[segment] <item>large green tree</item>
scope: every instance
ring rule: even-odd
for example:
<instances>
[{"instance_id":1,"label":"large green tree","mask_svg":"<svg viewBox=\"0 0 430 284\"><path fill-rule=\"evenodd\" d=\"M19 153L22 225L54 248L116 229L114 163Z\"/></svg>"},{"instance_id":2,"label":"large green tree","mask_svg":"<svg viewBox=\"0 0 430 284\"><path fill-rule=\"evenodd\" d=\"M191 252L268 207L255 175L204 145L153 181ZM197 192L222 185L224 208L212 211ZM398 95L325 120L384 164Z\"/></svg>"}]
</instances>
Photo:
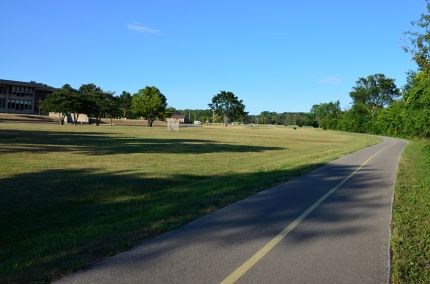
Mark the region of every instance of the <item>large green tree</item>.
<instances>
[{"instance_id":1,"label":"large green tree","mask_svg":"<svg viewBox=\"0 0 430 284\"><path fill-rule=\"evenodd\" d=\"M140 89L137 93L133 94L132 99L131 105L133 113L138 116L142 116L144 118L148 121L148 126L151 127L153 126L153 122L157 119L164 119L166 115L167 101L165 96L161 93L159 89L153 86L151 87L148 86L143 89Z\"/></svg>"},{"instance_id":2,"label":"large green tree","mask_svg":"<svg viewBox=\"0 0 430 284\"><path fill-rule=\"evenodd\" d=\"M366 110L370 117L372 125L375 119L376 114L385 107L392 103L396 98L400 96L400 91L397 87L394 79L388 78L383 74L378 74L370 75L366 77L367 78L362 77L357 80L355 85L350 93L354 105L358 105Z\"/></svg>"},{"instance_id":3,"label":"large green tree","mask_svg":"<svg viewBox=\"0 0 430 284\"><path fill-rule=\"evenodd\" d=\"M113 93L105 92L99 87L92 83L84 84L79 88L79 92L85 97L87 105L86 106L86 113L94 117L96 121L96 125L99 126L102 117L107 116L105 115L110 115L117 112L114 108L118 108L118 105L114 99Z\"/></svg>"},{"instance_id":4,"label":"large green tree","mask_svg":"<svg viewBox=\"0 0 430 284\"><path fill-rule=\"evenodd\" d=\"M106 93L108 94L106 98L104 111L106 116L110 117L110 122L112 127L112 118L120 116L122 113L122 111L120 107L121 106L121 102L119 97L113 96L113 94L111 93Z\"/></svg>"},{"instance_id":5,"label":"large green tree","mask_svg":"<svg viewBox=\"0 0 430 284\"><path fill-rule=\"evenodd\" d=\"M70 113L72 114L74 119L74 123L77 124L79 113L85 112L86 106L86 102L82 95L68 84L66 84L61 88L56 90L52 93L48 95L46 99L42 103L42 109L49 112L57 112L59 116L59 121L61 125L64 124L65 117Z\"/></svg>"},{"instance_id":6,"label":"large green tree","mask_svg":"<svg viewBox=\"0 0 430 284\"><path fill-rule=\"evenodd\" d=\"M130 93L126 91L123 91L120 96L119 99L119 101L120 107L123 113L122 114L123 118L128 118L129 115L131 111L131 100L132 98Z\"/></svg>"},{"instance_id":7,"label":"large green tree","mask_svg":"<svg viewBox=\"0 0 430 284\"><path fill-rule=\"evenodd\" d=\"M57 112L59 117L59 122L62 126L64 124L64 120L69 110L68 102L66 98L67 94L67 88L66 90L67 85L65 85L61 88L56 90L47 96L45 100L41 103L41 109L48 112Z\"/></svg>"},{"instance_id":8,"label":"large green tree","mask_svg":"<svg viewBox=\"0 0 430 284\"><path fill-rule=\"evenodd\" d=\"M228 122L237 119L242 119L248 114L245 111L245 106L242 100L235 96L233 92L227 91L222 91L217 94L212 98L212 102L209 105L210 109L218 115L222 116L224 121L225 126L227 126Z\"/></svg>"},{"instance_id":9,"label":"large green tree","mask_svg":"<svg viewBox=\"0 0 430 284\"><path fill-rule=\"evenodd\" d=\"M337 129L338 120L342 113L340 106L340 101L335 102L323 103L312 106L310 113L316 120L320 128L327 129Z\"/></svg>"},{"instance_id":10,"label":"large green tree","mask_svg":"<svg viewBox=\"0 0 430 284\"><path fill-rule=\"evenodd\" d=\"M74 90L69 98L70 110L70 112L73 117L73 122L76 126L78 123L79 114L84 113L88 114L88 111L89 101L83 94L76 90Z\"/></svg>"}]
</instances>

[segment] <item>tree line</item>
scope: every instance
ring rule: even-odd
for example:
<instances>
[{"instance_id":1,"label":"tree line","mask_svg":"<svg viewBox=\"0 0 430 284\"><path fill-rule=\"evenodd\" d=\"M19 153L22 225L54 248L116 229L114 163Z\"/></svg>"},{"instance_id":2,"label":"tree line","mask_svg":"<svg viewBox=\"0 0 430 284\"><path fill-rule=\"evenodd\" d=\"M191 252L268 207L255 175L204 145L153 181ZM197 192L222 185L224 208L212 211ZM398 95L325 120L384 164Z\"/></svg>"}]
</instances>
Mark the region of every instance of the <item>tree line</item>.
<instances>
[{"instance_id":1,"label":"tree line","mask_svg":"<svg viewBox=\"0 0 430 284\"><path fill-rule=\"evenodd\" d=\"M268 111L264 111L257 115L249 115L245 121L247 123L261 124L280 125L284 125L286 126L291 125L295 125L300 127L307 126L317 127L318 126L316 122L314 117L309 113L301 112L283 112L281 113Z\"/></svg>"},{"instance_id":2,"label":"tree line","mask_svg":"<svg viewBox=\"0 0 430 284\"><path fill-rule=\"evenodd\" d=\"M117 112L118 104L119 102L117 98L113 96L113 93L102 91L104 90L91 83L89 84L83 84L79 89L75 89L68 84L65 84L62 88L56 89L53 93L49 94L45 100L43 101L41 106L42 110L49 112L57 112L59 117L60 124L64 124L65 117L69 114L73 115L73 121L77 125L79 116L82 113L92 115L96 120L96 124L99 125L102 116L107 115L114 116Z\"/></svg>"},{"instance_id":3,"label":"tree line","mask_svg":"<svg viewBox=\"0 0 430 284\"><path fill-rule=\"evenodd\" d=\"M159 89L153 86L148 86L133 94L123 90L120 96L115 96L113 92L109 92L105 91L93 83L80 85L79 89L75 89L68 84L56 90L45 99L42 103L42 109L47 112L57 112L60 124L64 124L65 117L70 114L73 118L73 123L78 124L79 114L86 114L93 119L96 125L100 124L102 118L111 118L115 117L128 118L143 118L148 121L148 126L152 127L154 120L163 120L175 114L181 114L185 116L187 122L192 123L197 120L203 122L211 122L227 124L233 122L240 122L248 124L296 125L301 126L318 126L318 122L312 113L296 112L285 112L281 113L266 111L261 112L259 115L249 115L245 110L245 106L242 100L237 97L233 92L227 91L221 91L213 97L208 109L200 109L195 110L191 109L179 110L168 106L166 97L161 93Z\"/></svg>"},{"instance_id":4,"label":"tree line","mask_svg":"<svg viewBox=\"0 0 430 284\"><path fill-rule=\"evenodd\" d=\"M430 137L430 29L430 5L427 5L427 14L423 14L419 20L412 24L418 29L412 32L407 32L410 44L403 49L410 54L418 67L417 71L408 71L406 83L401 89L397 87L394 80L382 74L375 74L359 78L349 94L352 99L352 105L350 109L344 111L340 109L339 101L318 104L313 106L310 113L316 120L319 126L325 129L330 129L406 137Z\"/></svg>"},{"instance_id":5,"label":"tree line","mask_svg":"<svg viewBox=\"0 0 430 284\"><path fill-rule=\"evenodd\" d=\"M51 93L47 97L42 103L42 110L48 112L53 112L58 113L59 122L63 125L67 115L72 115L74 124L78 124L78 119L80 114L86 114L94 119L97 126L100 124L102 118L106 117L139 118L143 118L148 121L148 126L152 127L155 120L164 120L174 114L187 113L191 116L191 111L196 120L197 114L202 121L208 121L211 117L223 122L227 125L230 122L236 120L243 120L247 115L243 101L229 91L221 91L213 97L208 110L190 110L180 111L168 106L166 97L161 93L159 89L153 86L148 86L133 94L123 90L120 96L115 96L113 92L108 92L104 90L92 83L81 85L78 90L67 84Z\"/></svg>"},{"instance_id":6,"label":"tree line","mask_svg":"<svg viewBox=\"0 0 430 284\"><path fill-rule=\"evenodd\" d=\"M64 124L65 117L69 114L73 116L73 123L78 124L79 114L86 114L94 119L96 125L99 125L103 117L121 117L126 118L132 116L145 118L151 127L156 119L163 119L169 115L166 97L154 86L148 86L140 90L136 93L132 95L124 90L120 96L114 96L114 93L105 91L92 83L81 85L79 89L75 89L67 84L51 93L47 97L42 103L42 110L49 112L57 112L60 124Z\"/></svg>"}]
</instances>

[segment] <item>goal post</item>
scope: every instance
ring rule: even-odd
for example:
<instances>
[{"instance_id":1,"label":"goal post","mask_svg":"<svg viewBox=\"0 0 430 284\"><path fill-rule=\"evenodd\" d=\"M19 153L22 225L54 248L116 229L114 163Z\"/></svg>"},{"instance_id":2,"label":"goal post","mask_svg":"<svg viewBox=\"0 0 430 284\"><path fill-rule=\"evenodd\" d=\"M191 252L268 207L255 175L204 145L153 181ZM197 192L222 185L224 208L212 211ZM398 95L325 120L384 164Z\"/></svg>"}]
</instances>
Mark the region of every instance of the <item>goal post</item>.
<instances>
[{"instance_id":1,"label":"goal post","mask_svg":"<svg viewBox=\"0 0 430 284\"><path fill-rule=\"evenodd\" d=\"M173 118L167 118L167 130L170 131L178 132L179 130L179 119Z\"/></svg>"}]
</instances>

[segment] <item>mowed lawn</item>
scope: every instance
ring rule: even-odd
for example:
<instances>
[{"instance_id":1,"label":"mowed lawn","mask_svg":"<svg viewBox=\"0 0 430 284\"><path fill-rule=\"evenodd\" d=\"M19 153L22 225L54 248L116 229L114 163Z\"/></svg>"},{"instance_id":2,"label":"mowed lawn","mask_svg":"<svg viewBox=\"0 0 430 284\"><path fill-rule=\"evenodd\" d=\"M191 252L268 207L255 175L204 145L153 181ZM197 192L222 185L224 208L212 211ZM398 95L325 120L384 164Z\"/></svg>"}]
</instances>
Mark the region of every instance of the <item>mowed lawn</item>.
<instances>
[{"instance_id":1,"label":"mowed lawn","mask_svg":"<svg viewBox=\"0 0 430 284\"><path fill-rule=\"evenodd\" d=\"M310 129L268 128L185 128L177 133L167 132L166 128L52 125L46 124L19 124L7 123L0 126L0 282L49 281L131 247L150 237L178 227L192 220L274 184L287 180L347 153L378 142L376 137Z\"/></svg>"},{"instance_id":2,"label":"mowed lawn","mask_svg":"<svg viewBox=\"0 0 430 284\"><path fill-rule=\"evenodd\" d=\"M430 140L415 140L409 142L406 147L400 162L395 191L395 196L393 210L393 230L391 243L392 253L392 283L430 283L430 174Z\"/></svg>"}]
</instances>

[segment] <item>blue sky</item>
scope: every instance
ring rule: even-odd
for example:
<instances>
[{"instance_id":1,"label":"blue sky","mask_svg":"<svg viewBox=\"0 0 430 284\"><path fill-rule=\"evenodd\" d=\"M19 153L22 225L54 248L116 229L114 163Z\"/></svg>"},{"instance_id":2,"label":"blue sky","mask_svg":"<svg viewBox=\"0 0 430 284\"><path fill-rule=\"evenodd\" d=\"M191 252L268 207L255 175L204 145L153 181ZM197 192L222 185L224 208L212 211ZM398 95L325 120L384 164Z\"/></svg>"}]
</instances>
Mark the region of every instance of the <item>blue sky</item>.
<instances>
[{"instance_id":1,"label":"blue sky","mask_svg":"<svg viewBox=\"0 0 430 284\"><path fill-rule=\"evenodd\" d=\"M425 9L425 0L379 0L347 1L343 0L307 1L177 0L138 1L118 0L44 0L34 1L2 0L0 23L0 78L27 81L34 80L58 87L68 83L75 87L92 82L119 95L124 89L132 93L148 85L155 85L166 95L169 105L178 108L206 108L212 97L220 90L231 90L244 101L250 114L265 111L308 111L313 104L339 99L343 108L348 108L350 101L348 94L358 77L381 72L395 79L400 87L405 81L405 71L417 68L400 46L405 45L403 32L411 29L411 21L416 20Z\"/></svg>"}]
</instances>

